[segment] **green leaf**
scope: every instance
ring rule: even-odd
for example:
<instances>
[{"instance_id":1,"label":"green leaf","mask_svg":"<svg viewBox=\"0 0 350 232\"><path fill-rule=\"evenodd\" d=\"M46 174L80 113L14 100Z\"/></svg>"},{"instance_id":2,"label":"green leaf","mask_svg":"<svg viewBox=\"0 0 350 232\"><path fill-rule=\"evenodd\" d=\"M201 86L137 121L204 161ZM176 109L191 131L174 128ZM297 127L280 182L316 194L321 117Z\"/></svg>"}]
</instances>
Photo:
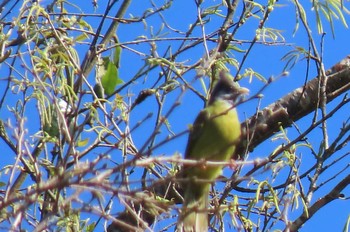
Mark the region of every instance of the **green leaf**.
<instances>
[{"instance_id":1,"label":"green leaf","mask_svg":"<svg viewBox=\"0 0 350 232\"><path fill-rule=\"evenodd\" d=\"M114 59L114 63L117 68L121 67L120 66L120 62L122 49L121 46L119 46L119 45L115 47Z\"/></svg>"},{"instance_id":2,"label":"green leaf","mask_svg":"<svg viewBox=\"0 0 350 232\"><path fill-rule=\"evenodd\" d=\"M92 223L86 226L86 231L89 232L93 232L96 226L95 227L95 223Z\"/></svg>"},{"instance_id":3,"label":"green leaf","mask_svg":"<svg viewBox=\"0 0 350 232\"><path fill-rule=\"evenodd\" d=\"M55 109L50 104L46 109L43 115L44 116L44 120L43 131L47 133L49 136L58 138L59 136L59 128L58 124L57 113Z\"/></svg>"},{"instance_id":4,"label":"green leaf","mask_svg":"<svg viewBox=\"0 0 350 232\"><path fill-rule=\"evenodd\" d=\"M87 34L86 33L83 33L79 34L76 38L75 36L74 41L82 42L83 41L89 38Z\"/></svg>"},{"instance_id":5,"label":"green leaf","mask_svg":"<svg viewBox=\"0 0 350 232\"><path fill-rule=\"evenodd\" d=\"M77 143L78 148L79 147L82 147L87 145L89 141L89 138L85 138L87 139L79 139Z\"/></svg>"},{"instance_id":6,"label":"green leaf","mask_svg":"<svg viewBox=\"0 0 350 232\"><path fill-rule=\"evenodd\" d=\"M245 49L240 49L239 47L232 45L234 46L230 45L229 44L229 48L237 52L242 53L246 53L247 50Z\"/></svg>"},{"instance_id":7,"label":"green leaf","mask_svg":"<svg viewBox=\"0 0 350 232\"><path fill-rule=\"evenodd\" d=\"M98 76L101 77L101 83L103 88L106 95L111 95L115 91L115 87L119 84L123 83L123 82L119 77L118 69L117 69L116 65L112 62L111 61L109 57L103 57L103 64L98 70Z\"/></svg>"}]
</instances>

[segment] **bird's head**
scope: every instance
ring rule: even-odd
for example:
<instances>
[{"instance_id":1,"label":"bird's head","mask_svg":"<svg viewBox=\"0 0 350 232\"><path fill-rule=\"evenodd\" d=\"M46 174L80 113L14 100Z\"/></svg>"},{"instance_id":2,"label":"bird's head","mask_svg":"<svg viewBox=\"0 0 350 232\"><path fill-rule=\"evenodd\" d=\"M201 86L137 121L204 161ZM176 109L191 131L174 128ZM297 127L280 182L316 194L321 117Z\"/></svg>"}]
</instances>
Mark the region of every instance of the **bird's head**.
<instances>
[{"instance_id":1,"label":"bird's head","mask_svg":"<svg viewBox=\"0 0 350 232\"><path fill-rule=\"evenodd\" d=\"M220 74L219 79L214 87L214 88L211 94L209 102L209 105L214 102L218 100L224 100L229 102L229 103L234 105L238 104L241 99L243 95L249 94L249 90L246 88L240 87L238 83L234 82L227 72L225 71L221 71Z\"/></svg>"}]
</instances>

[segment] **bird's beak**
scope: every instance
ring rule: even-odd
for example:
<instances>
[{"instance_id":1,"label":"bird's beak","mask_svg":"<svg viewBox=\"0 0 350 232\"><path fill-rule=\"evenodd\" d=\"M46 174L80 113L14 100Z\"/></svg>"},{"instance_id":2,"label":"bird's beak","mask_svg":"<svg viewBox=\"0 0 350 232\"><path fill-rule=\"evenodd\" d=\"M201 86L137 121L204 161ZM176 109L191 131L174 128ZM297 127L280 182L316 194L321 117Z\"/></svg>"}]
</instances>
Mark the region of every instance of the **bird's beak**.
<instances>
[{"instance_id":1,"label":"bird's beak","mask_svg":"<svg viewBox=\"0 0 350 232\"><path fill-rule=\"evenodd\" d=\"M234 103L234 105L236 105L242 102L244 98L245 95L249 94L249 89L242 87L238 87L240 88L236 88L235 91L234 96L233 94L232 99Z\"/></svg>"},{"instance_id":2,"label":"bird's beak","mask_svg":"<svg viewBox=\"0 0 350 232\"><path fill-rule=\"evenodd\" d=\"M241 95L245 95L249 94L249 89L242 87L241 86L238 90L238 93Z\"/></svg>"}]
</instances>

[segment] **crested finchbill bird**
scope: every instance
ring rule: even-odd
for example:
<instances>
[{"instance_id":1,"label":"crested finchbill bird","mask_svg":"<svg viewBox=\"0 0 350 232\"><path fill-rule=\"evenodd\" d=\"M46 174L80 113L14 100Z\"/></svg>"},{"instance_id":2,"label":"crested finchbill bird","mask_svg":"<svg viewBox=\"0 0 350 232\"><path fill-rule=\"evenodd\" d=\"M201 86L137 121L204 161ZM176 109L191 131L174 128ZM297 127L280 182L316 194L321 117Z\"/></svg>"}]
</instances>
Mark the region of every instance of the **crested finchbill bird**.
<instances>
[{"instance_id":1,"label":"crested finchbill bird","mask_svg":"<svg viewBox=\"0 0 350 232\"><path fill-rule=\"evenodd\" d=\"M241 127L235 107L240 100L242 95L248 92L246 88L241 88L235 83L227 72L221 71L219 77L219 79L213 89L206 107L200 112L190 130L185 156L186 159L202 161L228 161L232 157L233 159L237 158L235 154L235 146L239 143L241 134ZM222 166L205 166L201 161L198 165L184 165L183 175L185 179L184 190L184 201L177 227L177 231L189 232L190 231L198 231L202 232L208 230L208 196L211 183L221 174Z\"/></svg>"}]
</instances>

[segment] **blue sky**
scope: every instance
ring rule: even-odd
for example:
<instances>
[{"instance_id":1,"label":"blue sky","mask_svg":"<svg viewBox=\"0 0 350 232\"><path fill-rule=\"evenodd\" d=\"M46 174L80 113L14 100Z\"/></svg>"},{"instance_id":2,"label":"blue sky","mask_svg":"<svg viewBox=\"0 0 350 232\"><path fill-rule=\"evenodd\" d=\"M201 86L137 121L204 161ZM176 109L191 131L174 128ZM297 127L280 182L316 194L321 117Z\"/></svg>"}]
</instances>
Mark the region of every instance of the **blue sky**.
<instances>
[{"instance_id":1,"label":"blue sky","mask_svg":"<svg viewBox=\"0 0 350 232\"><path fill-rule=\"evenodd\" d=\"M293 31L295 27L295 11L290 1L279 1L282 7L276 7L265 26L280 29L289 46L281 45L267 45L257 44L253 49L242 70L249 67L266 77L278 77L281 73L285 64L280 59L295 46L307 47L308 43L304 28L300 25L299 29L293 36ZM340 231L343 227L349 214L349 201L338 200L325 207L304 226L300 231ZM335 20L334 25L336 34L333 39L330 27L325 23L324 50L323 57L326 70L350 53L348 46L349 32L339 20ZM305 73L307 68L305 60L300 60L290 72L289 76L279 78L263 92L264 96L261 100L260 108L267 106L296 88L303 85L305 81ZM197 114L203 106L203 102L192 91L187 91L181 98L181 103L168 118L173 132L178 133L184 131L194 120ZM194 22L197 16L194 1L179 0L173 2L171 9L163 14L170 26L186 32L189 23ZM161 26L160 17L156 15L147 20L147 27L142 23L131 25L121 25L118 31L119 41L124 42L130 41L140 36L150 37L151 28L156 32ZM123 49L120 72L120 77L125 80L135 75L138 70L144 63L145 58L130 51ZM152 156L172 155L177 152L183 154L188 136L182 136L172 143L168 143L153 151ZM150 96L142 105L136 107L130 116L131 128L148 113L155 112L157 108L155 98ZM139 90L151 87L149 79L157 77L159 69L149 73L145 79L140 79L129 88L120 93L123 96L129 95L132 102L136 97ZM136 146L141 147L150 135L157 116L153 115L151 119L140 126L132 136ZM350 116L347 110L342 109L328 121L330 142L337 136L344 121ZM254 150L249 156L248 160L265 157L284 141L273 141L269 139ZM198 45L179 56L177 61L182 61L187 65L192 64L205 54L204 45ZM242 29L236 34L236 39L252 41L259 20L251 18ZM255 113L258 106L258 101L254 100L239 106L238 110L241 121ZM35 102L32 102L28 111L27 125L30 132L36 131L38 127L35 117L37 116ZM133 1L125 17L132 15L139 16L150 2ZM310 27L319 50L321 37L316 31L314 14L306 6ZM166 96L163 115L169 110L182 93L179 89ZM302 158L301 170L306 170L308 162L313 162L309 149L301 148L296 151ZM239 84L250 89L252 95L261 88L263 83L255 79L251 82L244 78ZM317 151L321 140L321 129L316 129L307 137ZM159 56L161 56L169 46L175 51L180 43L179 41L157 43ZM212 17L210 22L205 28L207 35L216 30L221 23L223 19ZM1 166L12 164L14 159L11 154L6 151L4 156L0 156ZM195 72L190 72L183 77L189 82L195 81L193 85L203 93L198 80L194 81ZM297 122L300 129L305 129L311 124L312 114ZM151 47L147 44L129 45L129 47L138 51L147 53ZM315 194L313 202L335 185L336 181L334 181ZM169 135L168 129L162 126L160 136L156 139L157 144ZM72 1L81 7L83 11L93 11L90 2L82 7L81 1ZM0 112L1 118L13 120L10 113L3 107ZM311 63L308 81L316 76L317 72L315 65ZM111 213L116 213L121 210L121 206L116 199ZM116 151L112 151L110 155L115 162L121 161ZM98 25L100 18L96 17L89 21L93 27ZM78 49L81 60L84 56L86 46L82 46ZM328 105L328 112L340 101L341 97ZM292 139L296 137L297 132L289 127L288 132ZM344 166L340 164L329 171L329 176ZM103 2L99 0L99 7L95 13L103 13ZM4 65L0 67L0 75L7 75L7 70ZM18 99L12 94L7 104L13 104ZM262 181L268 175L264 173L254 177ZM222 1L206 1L204 5L218 4ZM179 37L181 35L171 32L164 37ZM237 53L233 54L239 62L242 58L242 54ZM0 83L0 94L3 95L4 83ZM291 213L293 219L300 214L300 207L296 214ZM236 45L242 49L247 49L247 44ZM89 156L85 160L93 160L96 153ZM163 222L156 226L155 230L162 229ZM213 48L216 44L208 42L208 47ZM199 36L201 32L197 29L193 35ZM344 175L344 173L335 179L340 180ZM88 77L93 80L94 72ZM235 68L231 67L232 73L235 73ZM154 1L159 5L163 1ZM348 2L344 2L345 6L349 7ZM283 175L276 182L283 180ZM115 7L111 14L115 14ZM4 175L0 178L9 178ZM46 0L41 3L46 5ZM233 19L238 20L238 15ZM349 22L349 16L345 17ZM113 166L112 162L107 165ZM1 140L0 145L4 146ZM345 194L350 192L346 190ZM273 229L282 229L278 227Z\"/></svg>"}]
</instances>

